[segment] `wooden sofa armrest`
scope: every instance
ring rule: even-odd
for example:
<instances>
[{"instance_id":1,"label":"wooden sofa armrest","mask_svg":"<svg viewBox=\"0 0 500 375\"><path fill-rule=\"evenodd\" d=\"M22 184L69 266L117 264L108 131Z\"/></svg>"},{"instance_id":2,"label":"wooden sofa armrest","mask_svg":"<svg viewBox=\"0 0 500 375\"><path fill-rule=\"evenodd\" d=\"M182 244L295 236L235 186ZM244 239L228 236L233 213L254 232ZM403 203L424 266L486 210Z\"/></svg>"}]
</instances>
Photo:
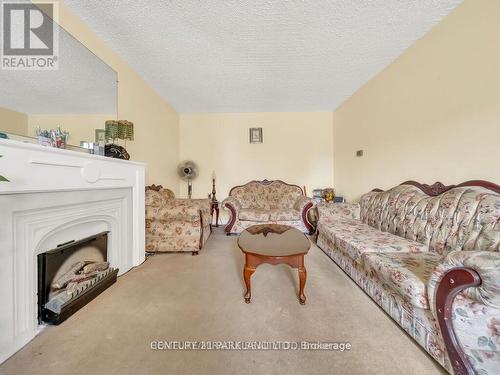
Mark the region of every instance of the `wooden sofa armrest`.
<instances>
[{"instance_id":1,"label":"wooden sofa armrest","mask_svg":"<svg viewBox=\"0 0 500 375\"><path fill-rule=\"evenodd\" d=\"M463 298L469 299L472 303L480 305L487 310L492 309L500 313L500 253L493 251L451 251L433 272L428 283L428 293L430 300L430 307L438 321L446 348L455 374L464 374L471 375L476 373L463 350L457 338L452 319L452 312L454 300L460 293Z\"/></svg>"},{"instance_id":2,"label":"wooden sofa armrest","mask_svg":"<svg viewBox=\"0 0 500 375\"><path fill-rule=\"evenodd\" d=\"M447 270L438 285L436 291L436 312L437 318L441 332L448 354L455 375L476 375L475 371L459 343L453 326L452 315L452 307L454 299L459 293L467 288L480 286L481 279L478 273L474 269L463 267L458 267Z\"/></svg>"},{"instance_id":3,"label":"wooden sofa armrest","mask_svg":"<svg viewBox=\"0 0 500 375\"><path fill-rule=\"evenodd\" d=\"M238 216L238 213L241 208L241 204L238 199L234 198L236 197L228 196L222 203L222 207L229 211L230 211L230 218L227 224L224 229L225 233L228 235L230 234L233 227Z\"/></svg>"},{"instance_id":4,"label":"wooden sofa armrest","mask_svg":"<svg viewBox=\"0 0 500 375\"><path fill-rule=\"evenodd\" d=\"M464 296L472 300L477 303L500 310L500 252L491 251L468 250L470 251L453 251L449 253L435 269L432 274L428 283L429 296L431 300L436 296L436 290L440 281L449 269L466 268L474 270L479 276L482 281L478 287L468 289L463 292ZM432 309L435 303L430 303Z\"/></svg>"},{"instance_id":5,"label":"wooden sofa armrest","mask_svg":"<svg viewBox=\"0 0 500 375\"><path fill-rule=\"evenodd\" d=\"M302 196L298 197L295 203L293 208L300 211L301 217L301 219L309 233L311 235L314 231L314 227L309 221L308 215L308 211L314 207L315 203L313 199L306 196Z\"/></svg>"}]
</instances>

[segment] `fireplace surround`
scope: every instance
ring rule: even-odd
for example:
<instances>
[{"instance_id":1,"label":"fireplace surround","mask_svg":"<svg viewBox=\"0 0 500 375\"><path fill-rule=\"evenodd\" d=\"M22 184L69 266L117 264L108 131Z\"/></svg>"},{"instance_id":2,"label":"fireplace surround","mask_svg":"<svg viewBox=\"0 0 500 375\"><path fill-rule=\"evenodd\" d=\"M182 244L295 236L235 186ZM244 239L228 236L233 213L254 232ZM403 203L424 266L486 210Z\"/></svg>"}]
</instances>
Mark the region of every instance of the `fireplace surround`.
<instances>
[{"instance_id":1,"label":"fireplace surround","mask_svg":"<svg viewBox=\"0 0 500 375\"><path fill-rule=\"evenodd\" d=\"M38 323L38 279L37 256L71 240L84 238L103 232L108 232L107 258L111 267L119 269L119 275L144 262L144 164L34 145L0 139L0 168L11 182L0 184L0 289L0 364L32 339L44 326Z\"/></svg>"}]
</instances>

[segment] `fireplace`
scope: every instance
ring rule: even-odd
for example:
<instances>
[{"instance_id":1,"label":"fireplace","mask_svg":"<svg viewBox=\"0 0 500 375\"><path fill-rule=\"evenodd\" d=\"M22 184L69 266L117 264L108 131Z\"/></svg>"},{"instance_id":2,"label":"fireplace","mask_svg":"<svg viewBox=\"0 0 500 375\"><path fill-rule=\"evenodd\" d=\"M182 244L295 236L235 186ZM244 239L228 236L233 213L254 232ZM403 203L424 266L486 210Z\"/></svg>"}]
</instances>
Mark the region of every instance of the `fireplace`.
<instances>
[{"instance_id":1,"label":"fireplace","mask_svg":"<svg viewBox=\"0 0 500 375\"><path fill-rule=\"evenodd\" d=\"M59 245L54 249L37 255L38 273L38 317L39 323L59 324L75 313L79 309L88 303L116 281L118 269L110 267L107 254L108 246L108 230L79 240L74 240Z\"/></svg>"},{"instance_id":2,"label":"fireplace","mask_svg":"<svg viewBox=\"0 0 500 375\"><path fill-rule=\"evenodd\" d=\"M38 324L38 272L37 255L52 249L56 249L58 244L79 240L108 230L107 260L112 267L119 268L118 275L125 273L145 261L145 246L144 205L145 167L143 163L110 158L9 140L0 139L0 152L2 156L2 174L9 176L10 183L0 184L0 364L20 349L44 329L45 325Z\"/></svg>"}]
</instances>

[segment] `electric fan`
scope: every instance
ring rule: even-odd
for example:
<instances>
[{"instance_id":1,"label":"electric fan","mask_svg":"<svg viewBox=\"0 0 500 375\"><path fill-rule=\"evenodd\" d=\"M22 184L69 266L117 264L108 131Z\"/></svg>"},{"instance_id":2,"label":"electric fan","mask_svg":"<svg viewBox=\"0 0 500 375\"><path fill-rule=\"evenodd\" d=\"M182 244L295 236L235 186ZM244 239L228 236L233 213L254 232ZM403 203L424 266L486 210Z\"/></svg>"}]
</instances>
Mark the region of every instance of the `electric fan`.
<instances>
[{"instance_id":1,"label":"electric fan","mask_svg":"<svg viewBox=\"0 0 500 375\"><path fill-rule=\"evenodd\" d=\"M197 177L198 173L198 168L196 164L194 162L190 161L184 161L179 164L179 165L177 169L178 175L185 180L187 180L188 184L188 198L191 199L192 193L192 180Z\"/></svg>"}]
</instances>

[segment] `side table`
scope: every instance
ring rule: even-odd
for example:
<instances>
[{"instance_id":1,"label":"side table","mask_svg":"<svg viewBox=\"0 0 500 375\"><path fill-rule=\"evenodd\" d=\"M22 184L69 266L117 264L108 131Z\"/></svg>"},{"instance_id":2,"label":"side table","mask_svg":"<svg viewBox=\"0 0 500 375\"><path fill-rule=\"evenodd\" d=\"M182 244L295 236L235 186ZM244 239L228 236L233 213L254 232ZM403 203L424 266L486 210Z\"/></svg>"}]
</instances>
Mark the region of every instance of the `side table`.
<instances>
[{"instance_id":1,"label":"side table","mask_svg":"<svg viewBox=\"0 0 500 375\"><path fill-rule=\"evenodd\" d=\"M215 216L216 218L215 224L215 227L218 227L219 225L219 211L220 213L219 202L217 201L212 201L211 205L211 209L210 213L213 217L214 210L216 214Z\"/></svg>"}]
</instances>

